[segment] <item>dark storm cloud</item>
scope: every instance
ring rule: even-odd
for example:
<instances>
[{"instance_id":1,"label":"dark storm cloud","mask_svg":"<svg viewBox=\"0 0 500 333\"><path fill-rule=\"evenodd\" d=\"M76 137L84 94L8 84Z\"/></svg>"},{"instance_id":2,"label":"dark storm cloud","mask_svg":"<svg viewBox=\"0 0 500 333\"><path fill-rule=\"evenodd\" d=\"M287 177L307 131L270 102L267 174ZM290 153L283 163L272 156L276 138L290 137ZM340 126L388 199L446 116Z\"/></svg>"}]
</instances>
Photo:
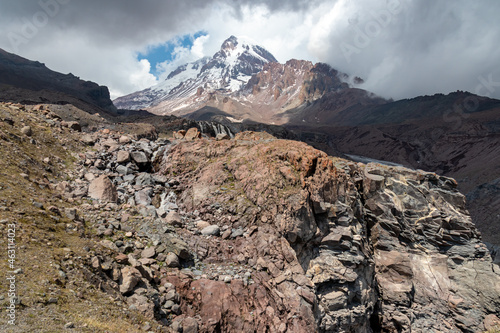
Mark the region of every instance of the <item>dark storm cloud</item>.
<instances>
[{"instance_id":1,"label":"dark storm cloud","mask_svg":"<svg viewBox=\"0 0 500 333\"><path fill-rule=\"evenodd\" d=\"M9 1L4 0L0 6L0 26L3 26L0 41L5 44L9 32L19 33L26 24L26 20L36 25L37 21L36 15L45 12L50 16L47 24L41 30L49 31L66 30L77 30L83 35L90 35L94 40L110 43L124 43L142 41L146 38L163 37L169 33L173 35L188 29L192 23L198 20L202 20L211 13L213 4L224 4L234 8L235 14L240 12L242 7L250 5L266 5L271 11L288 10L303 10L315 3L310 1L284 1L242 0L234 1L226 0L222 1L206 0L172 1L148 0L143 1L131 0L88 0L84 1L70 0Z\"/></svg>"}]
</instances>

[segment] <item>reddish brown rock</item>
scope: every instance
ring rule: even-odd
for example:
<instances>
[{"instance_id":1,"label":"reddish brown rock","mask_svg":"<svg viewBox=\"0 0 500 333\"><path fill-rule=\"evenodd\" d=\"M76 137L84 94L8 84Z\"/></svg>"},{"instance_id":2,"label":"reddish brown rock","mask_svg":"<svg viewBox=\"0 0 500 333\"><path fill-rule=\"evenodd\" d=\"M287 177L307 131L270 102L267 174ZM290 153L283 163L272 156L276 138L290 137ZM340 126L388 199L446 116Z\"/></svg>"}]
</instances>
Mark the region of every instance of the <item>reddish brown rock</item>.
<instances>
[{"instance_id":1,"label":"reddish brown rock","mask_svg":"<svg viewBox=\"0 0 500 333\"><path fill-rule=\"evenodd\" d=\"M463 198L450 181L439 183L435 174L376 164L362 165L331 157L302 143L275 139L267 134L248 132L237 134L235 140L217 141L196 140L174 146L169 152L169 156L157 164L163 173L179 182L178 204L181 210L198 212L196 217L213 225L218 224L232 230L245 230L243 237L233 238L226 233L220 238L187 233L185 240L201 261L222 265L226 262L245 263L256 270L251 274L254 283L240 290L239 285L243 281L222 273L219 281L200 279L193 282L171 279L184 301L182 312L190 316L202 316L201 333L218 327L228 331L261 331L265 322L276 331L306 332L313 331L345 331L368 332L377 328L387 332L412 330L437 331L482 330L484 317L500 306L500 274L491 270L491 259L484 249L465 209ZM251 318L245 315L250 309L259 316ZM291 311L295 314L283 316Z\"/></svg>"},{"instance_id":2,"label":"reddish brown rock","mask_svg":"<svg viewBox=\"0 0 500 333\"><path fill-rule=\"evenodd\" d=\"M94 199L101 200L105 202L117 202L118 198L117 190L110 180L106 175L102 175L91 182L89 186L88 192L88 196Z\"/></svg>"},{"instance_id":3,"label":"reddish brown rock","mask_svg":"<svg viewBox=\"0 0 500 333\"><path fill-rule=\"evenodd\" d=\"M184 137L185 140L189 141L193 141L193 140L201 138L201 134L197 128L190 128L186 133Z\"/></svg>"},{"instance_id":4,"label":"reddish brown rock","mask_svg":"<svg viewBox=\"0 0 500 333\"><path fill-rule=\"evenodd\" d=\"M178 131L174 131L173 134L173 138L178 140L183 139L184 139L185 135L186 135L186 131L184 130L180 130Z\"/></svg>"},{"instance_id":5,"label":"reddish brown rock","mask_svg":"<svg viewBox=\"0 0 500 333\"><path fill-rule=\"evenodd\" d=\"M121 270L121 274L122 276L120 282L120 292L123 294L127 294L132 291L137 284L140 280L141 276L141 272L137 269L128 265Z\"/></svg>"}]
</instances>

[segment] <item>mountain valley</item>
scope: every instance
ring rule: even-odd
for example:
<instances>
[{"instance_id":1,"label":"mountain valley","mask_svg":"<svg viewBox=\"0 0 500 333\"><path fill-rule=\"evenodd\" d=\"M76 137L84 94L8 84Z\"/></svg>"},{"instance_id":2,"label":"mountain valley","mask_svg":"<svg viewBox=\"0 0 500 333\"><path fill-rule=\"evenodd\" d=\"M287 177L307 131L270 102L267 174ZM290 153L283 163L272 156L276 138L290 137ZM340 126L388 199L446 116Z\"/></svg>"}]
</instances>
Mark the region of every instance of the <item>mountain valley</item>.
<instances>
[{"instance_id":1,"label":"mountain valley","mask_svg":"<svg viewBox=\"0 0 500 333\"><path fill-rule=\"evenodd\" d=\"M281 65L272 54L248 39L231 36L213 56L181 66L156 86L111 101L107 87L49 70L44 65L0 51L0 193L0 228L6 236L0 240L2 248L15 243L15 260L9 263L7 250L1 253L2 270L14 276L15 297L7 296L13 281L0 279L1 305L7 309L13 303L15 327L2 320L0 330L7 332L301 332L494 332L500 331L500 184L500 150L499 101L462 91L393 101L363 90L363 80L340 72L325 64L293 59Z\"/></svg>"}]
</instances>

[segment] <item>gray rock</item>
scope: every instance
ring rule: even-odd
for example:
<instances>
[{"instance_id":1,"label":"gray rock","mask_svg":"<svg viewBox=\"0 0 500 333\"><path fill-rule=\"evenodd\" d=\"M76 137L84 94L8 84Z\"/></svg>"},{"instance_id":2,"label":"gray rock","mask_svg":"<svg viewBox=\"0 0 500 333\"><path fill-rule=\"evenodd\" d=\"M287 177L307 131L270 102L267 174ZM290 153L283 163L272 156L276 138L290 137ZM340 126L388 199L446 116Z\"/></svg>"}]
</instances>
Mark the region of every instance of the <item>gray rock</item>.
<instances>
[{"instance_id":1,"label":"gray rock","mask_svg":"<svg viewBox=\"0 0 500 333\"><path fill-rule=\"evenodd\" d=\"M176 304L171 300L168 300L168 302L167 300L163 306L164 309L169 309L174 305Z\"/></svg>"},{"instance_id":2,"label":"gray rock","mask_svg":"<svg viewBox=\"0 0 500 333\"><path fill-rule=\"evenodd\" d=\"M243 236L244 232L245 231L241 228L237 228L239 229L233 229L231 234L231 238L235 238Z\"/></svg>"},{"instance_id":3,"label":"gray rock","mask_svg":"<svg viewBox=\"0 0 500 333\"><path fill-rule=\"evenodd\" d=\"M178 213L174 211L170 211L165 218L165 222L169 224L174 226L181 227L183 226L182 218L181 217Z\"/></svg>"},{"instance_id":4,"label":"gray rock","mask_svg":"<svg viewBox=\"0 0 500 333\"><path fill-rule=\"evenodd\" d=\"M137 151L133 151L130 155L131 155L131 159L138 165L142 167L146 167L150 162L148 158L144 152Z\"/></svg>"},{"instance_id":5,"label":"gray rock","mask_svg":"<svg viewBox=\"0 0 500 333\"><path fill-rule=\"evenodd\" d=\"M198 333L198 323L195 318L190 317L186 317L182 322L183 329L183 333Z\"/></svg>"},{"instance_id":6,"label":"gray rock","mask_svg":"<svg viewBox=\"0 0 500 333\"><path fill-rule=\"evenodd\" d=\"M154 247L149 247L145 249L141 252L141 257L144 258L151 258L155 256L156 252L156 248Z\"/></svg>"},{"instance_id":7,"label":"gray rock","mask_svg":"<svg viewBox=\"0 0 500 333\"><path fill-rule=\"evenodd\" d=\"M231 137L227 134L223 133L219 133L218 135L217 133L216 140L218 141L225 140L229 140L230 138Z\"/></svg>"},{"instance_id":8,"label":"gray rock","mask_svg":"<svg viewBox=\"0 0 500 333\"><path fill-rule=\"evenodd\" d=\"M176 304L175 304L170 308L171 312L177 315L178 315L182 312L181 311L180 305Z\"/></svg>"},{"instance_id":9,"label":"gray rock","mask_svg":"<svg viewBox=\"0 0 500 333\"><path fill-rule=\"evenodd\" d=\"M116 168L116 172L122 175L126 175L130 173L130 171L127 167L122 165L118 165Z\"/></svg>"},{"instance_id":10,"label":"gray rock","mask_svg":"<svg viewBox=\"0 0 500 333\"><path fill-rule=\"evenodd\" d=\"M127 174L126 176L123 176L123 180L126 182L131 182L135 179L135 175L131 174Z\"/></svg>"},{"instance_id":11,"label":"gray rock","mask_svg":"<svg viewBox=\"0 0 500 333\"><path fill-rule=\"evenodd\" d=\"M151 204L152 200L151 196L150 198L151 191L146 189L145 189L135 193L134 198L136 204L139 205L148 206Z\"/></svg>"},{"instance_id":12,"label":"gray rock","mask_svg":"<svg viewBox=\"0 0 500 333\"><path fill-rule=\"evenodd\" d=\"M150 173L141 173L135 177L135 185L142 186L153 186L155 183Z\"/></svg>"},{"instance_id":13,"label":"gray rock","mask_svg":"<svg viewBox=\"0 0 500 333\"><path fill-rule=\"evenodd\" d=\"M166 265L169 267L179 267L180 265L179 259L177 255L175 253L169 252L165 260Z\"/></svg>"},{"instance_id":14,"label":"gray rock","mask_svg":"<svg viewBox=\"0 0 500 333\"><path fill-rule=\"evenodd\" d=\"M178 303L180 301L180 297L178 293L173 289L170 289L165 295L165 300L168 301L173 301L174 303Z\"/></svg>"},{"instance_id":15,"label":"gray rock","mask_svg":"<svg viewBox=\"0 0 500 333\"><path fill-rule=\"evenodd\" d=\"M208 236L213 235L211 236L215 236L219 235L220 231L220 228L216 225L211 225L206 227L201 230L202 235Z\"/></svg>"}]
</instances>

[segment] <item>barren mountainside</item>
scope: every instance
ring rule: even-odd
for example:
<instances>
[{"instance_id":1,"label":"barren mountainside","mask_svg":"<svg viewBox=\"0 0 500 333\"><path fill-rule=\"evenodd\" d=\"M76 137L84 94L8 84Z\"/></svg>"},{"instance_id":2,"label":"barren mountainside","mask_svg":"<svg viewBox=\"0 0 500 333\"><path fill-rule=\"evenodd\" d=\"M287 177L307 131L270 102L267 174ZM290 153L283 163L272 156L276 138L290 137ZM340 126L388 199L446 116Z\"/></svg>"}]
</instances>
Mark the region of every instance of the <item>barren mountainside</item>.
<instances>
[{"instance_id":1,"label":"barren mountainside","mask_svg":"<svg viewBox=\"0 0 500 333\"><path fill-rule=\"evenodd\" d=\"M152 125L136 123L113 123L68 105L40 105L0 104L0 150L6 158L1 160L0 227L4 231L9 224L16 223L17 258L15 262L17 287L16 327L1 323L2 331L24 332L28 331L133 332L145 331L162 332L482 332L500 324L500 272L470 218L455 180L432 173L372 163L364 164L332 157L301 142L278 139L264 132L240 132L232 138L221 132L215 139L194 128L158 135ZM169 129L184 124L172 116ZM0 282L3 292L9 287L5 279ZM7 262L4 252L1 256L4 267Z\"/></svg>"},{"instance_id":2,"label":"barren mountainside","mask_svg":"<svg viewBox=\"0 0 500 333\"><path fill-rule=\"evenodd\" d=\"M116 108L111 101L108 88L89 81L84 81L70 73L68 74L63 74L50 70L42 63L35 61L31 61L0 49L0 96L3 101L25 102L23 103L35 104L43 102L58 103L67 103L68 100L75 104L80 104L82 108L85 104L89 104L88 108L101 108L112 113L116 112Z\"/></svg>"}]
</instances>

